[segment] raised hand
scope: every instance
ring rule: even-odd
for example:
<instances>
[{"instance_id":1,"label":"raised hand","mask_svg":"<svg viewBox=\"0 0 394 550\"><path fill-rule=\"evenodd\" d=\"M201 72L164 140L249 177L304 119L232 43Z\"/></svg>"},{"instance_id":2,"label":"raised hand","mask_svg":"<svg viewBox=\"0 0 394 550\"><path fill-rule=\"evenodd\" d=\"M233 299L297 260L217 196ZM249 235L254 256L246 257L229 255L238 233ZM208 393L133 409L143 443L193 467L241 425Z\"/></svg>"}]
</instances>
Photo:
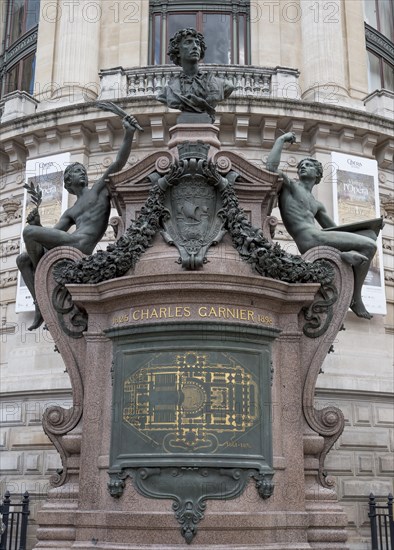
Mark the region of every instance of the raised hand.
<instances>
[{"instance_id":1,"label":"raised hand","mask_svg":"<svg viewBox=\"0 0 394 550\"><path fill-rule=\"evenodd\" d=\"M40 216L39 213L38 208L34 208L28 215L26 220L29 225L41 226Z\"/></svg>"},{"instance_id":2,"label":"raised hand","mask_svg":"<svg viewBox=\"0 0 394 550\"><path fill-rule=\"evenodd\" d=\"M131 115L126 115L122 120L123 127L127 130L134 132L137 129L141 130L141 127L136 119L136 118Z\"/></svg>"},{"instance_id":3,"label":"raised hand","mask_svg":"<svg viewBox=\"0 0 394 550\"><path fill-rule=\"evenodd\" d=\"M282 137L282 138L284 142L288 142L292 144L296 142L296 136L294 132L286 132Z\"/></svg>"}]
</instances>

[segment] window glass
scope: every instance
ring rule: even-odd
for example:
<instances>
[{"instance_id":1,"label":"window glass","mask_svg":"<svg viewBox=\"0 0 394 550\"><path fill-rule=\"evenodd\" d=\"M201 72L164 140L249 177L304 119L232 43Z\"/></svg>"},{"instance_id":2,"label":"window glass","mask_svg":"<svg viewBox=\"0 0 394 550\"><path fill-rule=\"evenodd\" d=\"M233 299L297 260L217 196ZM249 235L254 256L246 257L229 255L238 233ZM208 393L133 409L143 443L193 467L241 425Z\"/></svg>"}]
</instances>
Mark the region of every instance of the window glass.
<instances>
[{"instance_id":1,"label":"window glass","mask_svg":"<svg viewBox=\"0 0 394 550\"><path fill-rule=\"evenodd\" d=\"M379 58L370 52L366 52L368 53L368 62L369 68L368 72L369 82L369 89L372 90L381 89L381 82L380 63Z\"/></svg>"},{"instance_id":2,"label":"window glass","mask_svg":"<svg viewBox=\"0 0 394 550\"><path fill-rule=\"evenodd\" d=\"M23 68L22 72L21 79L20 89L27 92L31 94L33 93L34 85L34 79L35 57L34 53L25 58L23 61Z\"/></svg>"},{"instance_id":3,"label":"window glass","mask_svg":"<svg viewBox=\"0 0 394 550\"><path fill-rule=\"evenodd\" d=\"M380 32L392 41L394 40L394 22L393 5L392 0L379 0L378 4L379 14Z\"/></svg>"},{"instance_id":4,"label":"window glass","mask_svg":"<svg viewBox=\"0 0 394 550\"><path fill-rule=\"evenodd\" d=\"M376 5L375 0L364 0L364 11L365 19L366 23L375 28L377 28L377 18Z\"/></svg>"},{"instance_id":5,"label":"window glass","mask_svg":"<svg viewBox=\"0 0 394 550\"><path fill-rule=\"evenodd\" d=\"M231 63L231 20L230 15L221 13L211 13L203 15L203 32L207 48L206 55L204 61L206 63L210 63L227 64Z\"/></svg>"},{"instance_id":6,"label":"window glass","mask_svg":"<svg viewBox=\"0 0 394 550\"><path fill-rule=\"evenodd\" d=\"M10 93L18 89L18 85L20 68L20 64L17 64L16 66L12 68L10 72L7 75L6 83L5 94Z\"/></svg>"},{"instance_id":7,"label":"window glass","mask_svg":"<svg viewBox=\"0 0 394 550\"><path fill-rule=\"evenodd\" d=\"M161 19L160 15L155 15L153 22L153 32L154 34L153 39L154 43L153 44L153 50L154 64L157 65L161 63Z\"/></svg>"},{"instance_id":8,"label":"window glass","mask_svg":"<svg viewBox=\"0 0 394 550\"><path fill-rule=\"evenodd\" d=\"M246 42L246 17L242 15L238 17L240 18L239 19L238 26L239 24L238 45L238 54L239 56L238 63L242 65L246 64L246 50L245 46Z\"/></svg>"},{"instance_id":9,"label":"window glass","mask_svg":"<svg viewBox=\"0 0 394 550\"><path fill-rule=\"evenodd\" d=\"M28 0L26 8L26 21L25 30L27 31L37 25L39 20L39 16L40 0Z\"/></svg>"},{"instance_id":10,"label":"window glass","mask_svg":"<svg viewBox=\"0 0 394 550\"><path fill-rule=\"evenodd\" d=\"M150 63L161 64L165 58L167 63L171 63L166 54L169 39L179 30L190 27L204 34L207 50L204 63L229 64L229 63L244 64L248 63L249 50L247 41L249 36L248 30L250 5L248 1L232 0L205 0L204 2L192 0L155 0L150 2Z\"/></svg>"},{"instance_id":11,"label":"window glass","mask_svg":"<svg viewBox=\"0 0 394 550\"><path fill-rule=\"evenodd\" d=\"M383 70L384 88L389 90L394 91L394 69L392 66L385 62L383 62Z\"/></svg>"},{"instance_id":12,"label":"window glass","mask_svg":"<svg viewBox=\"0 0 394 550\"><path fill-rule=\"evenodd\" d=\"M10 45L14 42L21 36L23 32L24 14L25 0L13 0L11 10L11 16L10 39Z\"/></svg>"},{"instance_id":13,"label":"window glass","mask_svg":"<svg viewBox=\"0 0 394 550\"><path fill-rule=\"evenodd\" d=\"M187 13L169 13L168 16L168 28L167 43L170 38L179 30L186 28L193 28L197 29L196 18L196 13L185 14Z\"/></svg>"}]
</instances>

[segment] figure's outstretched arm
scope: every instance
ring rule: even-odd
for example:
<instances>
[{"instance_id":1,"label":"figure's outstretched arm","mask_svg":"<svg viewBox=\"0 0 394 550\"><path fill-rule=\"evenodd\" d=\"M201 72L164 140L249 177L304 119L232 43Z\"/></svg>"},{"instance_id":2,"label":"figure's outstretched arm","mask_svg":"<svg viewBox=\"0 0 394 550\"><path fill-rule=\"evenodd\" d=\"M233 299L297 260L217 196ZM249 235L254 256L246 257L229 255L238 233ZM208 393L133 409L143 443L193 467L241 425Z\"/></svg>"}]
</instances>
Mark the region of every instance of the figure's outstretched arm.
<instances>
[{"instance_id":1,"label":"figure's outstretched arm","mask_svg":"<svg viewBox=\"0 0 394 550\"><path fill-rule=\"evenodd\" d=\"M295 134L292 132L288 132L278 138L277 139L274 144L271 151L268 156L266 164L267 169L272 172L278 172L278 168L280 161L283 147L285 142L294 143L296 140Z\"/></svg>"},{"instance_id":2,"label":"figure's outstretched arm","mask_svg":"<svg viewBox=\"0 0 394 550\"><path fill-rule=\"evenodd\" d=\"M91 188L100 192L105 186L105 179L111 174L120 171L125 165L130 154L134 133L138 124L137 120L132 115L128 115L121 121L125 130L124 138L115 160L107 169L97 183Z\"/></svg>"}]
</instances>

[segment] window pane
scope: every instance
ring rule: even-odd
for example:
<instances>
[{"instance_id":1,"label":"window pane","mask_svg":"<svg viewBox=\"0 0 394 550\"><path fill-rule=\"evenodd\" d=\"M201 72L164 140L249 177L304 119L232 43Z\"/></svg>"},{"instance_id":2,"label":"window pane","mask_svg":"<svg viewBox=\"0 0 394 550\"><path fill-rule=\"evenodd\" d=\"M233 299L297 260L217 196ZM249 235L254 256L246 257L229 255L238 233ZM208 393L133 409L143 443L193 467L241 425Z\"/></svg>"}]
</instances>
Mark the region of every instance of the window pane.
<instances>
[{"instance_id":1,"label":"window pane","mask_svg":"<svg viewBox=\"0 0 394 550\"><path fill-rule=\"evenodd\" d=\"M393 9L392 0L379 0L378 5L379 12L380 32L392 41L394 40L394 32Z\"/></svg>"},{"instance_id":2,"label":"window pane","mask_svg":"<svg viewBox=\"0 0 394 550\"><path fill-rule=\"evenodd\" d=\"M368 68L369 90L372 91L377 89L381 89L380 61L378 57L374 55L370 52L367 52L368 56Z\"/></svg>"},{"instance_id":3,"label":"window pane","mask_svg":"<svg viewBox=\"0 0 394 550\"><path fill-rule=\"evenodd\" d=\"M26 31L30 30L33 27L38 24L39 16L40 0L28 0L26 11Z\"/></svg>"},{"instance_id":4,"label":"window pane","mask_svg":"<svg viewBox=\"0 0 394 550\"><path fill-rule=\"evenodd\" d=\"M11 17L10 40L10 45L15 41L22 35L23 31L24 7L24 0L13 0L11 11Z\"/></svg>"},{"instance_id":5,"label":"window pane","mask_svg":"<svg viewBox=\"0 0 394 550\"><path fill-rule=\"evenodd\" d=\"M157 65L161 64L161 15L155 15L153 21L153 26L154 40L153 47L154 51L153 54L153 64Z\"/></svg>"},{"instance_id":6,"label":"window pane","mask_svg":"<svg viewBox=\"0 0 394 550\"><path fill-rule=\"evenodd\" d=\"M169 13L168 16L168 34L167 45L169 39L178 31L185 28L196 28L196 13L185 14L173 13Z\"/></svg>"},{"instance_id":7,"label":"window pane","mask_svg":"<svg viewBox=\"0 0 394 550\"><path fill-rule=\"evenodd\" d=\"M384 84L384 88L389 90L394 91L394 70L392 66L385 62L383 62L383 68Z\"/></svg>"},{"instance_id":8,"label":"window pane","mask_svg":"<svg viewBox=\"0 0 394 550\"><path fill-rule=\"evenodd\" d=\"M377 24L376 5L375 0L364 0L364 11L365 19L366 23L373 27L377 29Z\"/></svg>"},{"instance_id":9,"label":"window pane","mask_svg":"<svg viewBox=\"0 0 394 550\"><path fill-rule=\"evenodd\" d=\"M14 91L18 89L18 81L19 77L20 63L18 63L7 75L5 91L4 93L7 94Z\"/></svg>"},{"instance_id":10,"label":"window pane","mask_svg":"<svg viewBox=\"0 0 394 550\"><path fill-rule=\"evenodd\" d=\"M34 85L34 80L35 58L35 54L31 54L23 60L23 68L22 73L21 90L28 92L31 94L33 93Z\"/></svg>"},{"instance_id":11,"label":"window pane","mask_svg":"<svg viewBox=\"0 0 394 550\"><path fill-rule=\"evenodd\" d=\"M166 43L162 45L167 51L169 40L176 32L185 28L192 28L197 29L196 22L196 13L185 14L173 13L169 13L167 20L167 38ZM170 59L167 55L167 63L171 63Z\"/></svg>"},{"instance_id":12,"label":"window pane","mask_svg":"<svg viewBox=\"0 0 394 550\"><path fill-rule=\"evenodd\" d=\"M219 13L205 13L203 16L203 32L207 48L206 56L204 60L205 63L212 63L227 64L231 63L231 17L229 14Z\"/></svg>"},{"instance_id":13,"label":"window pane","mask_svg":"<svg viewBox=\"0 0 394 550\"><path fill-rule=\"evenodd\" d=\"M246 16L240 15L238 19L238 63L242 65L246 65Z\"/></svg>"}]
</instances>

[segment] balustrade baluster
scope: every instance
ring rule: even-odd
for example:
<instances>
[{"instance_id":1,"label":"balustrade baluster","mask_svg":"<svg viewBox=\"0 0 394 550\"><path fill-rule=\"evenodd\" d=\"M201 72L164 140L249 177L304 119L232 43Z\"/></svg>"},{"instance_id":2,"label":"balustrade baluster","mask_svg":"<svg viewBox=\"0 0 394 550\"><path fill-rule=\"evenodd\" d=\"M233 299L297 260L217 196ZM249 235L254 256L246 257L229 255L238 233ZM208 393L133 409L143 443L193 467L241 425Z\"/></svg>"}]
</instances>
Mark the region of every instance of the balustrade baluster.
<instances>
[{"instance_id":1,"label":"balustrade baluster","mask_svg":"<svg viewBox=\"0 0 394 550\"><path fill-rule=\"evenodd\" d=\"M129 79L128 94L129 96L133 96L136 95L136 75L134 74L130 74Z\"/></svg>"}]
</instances>

